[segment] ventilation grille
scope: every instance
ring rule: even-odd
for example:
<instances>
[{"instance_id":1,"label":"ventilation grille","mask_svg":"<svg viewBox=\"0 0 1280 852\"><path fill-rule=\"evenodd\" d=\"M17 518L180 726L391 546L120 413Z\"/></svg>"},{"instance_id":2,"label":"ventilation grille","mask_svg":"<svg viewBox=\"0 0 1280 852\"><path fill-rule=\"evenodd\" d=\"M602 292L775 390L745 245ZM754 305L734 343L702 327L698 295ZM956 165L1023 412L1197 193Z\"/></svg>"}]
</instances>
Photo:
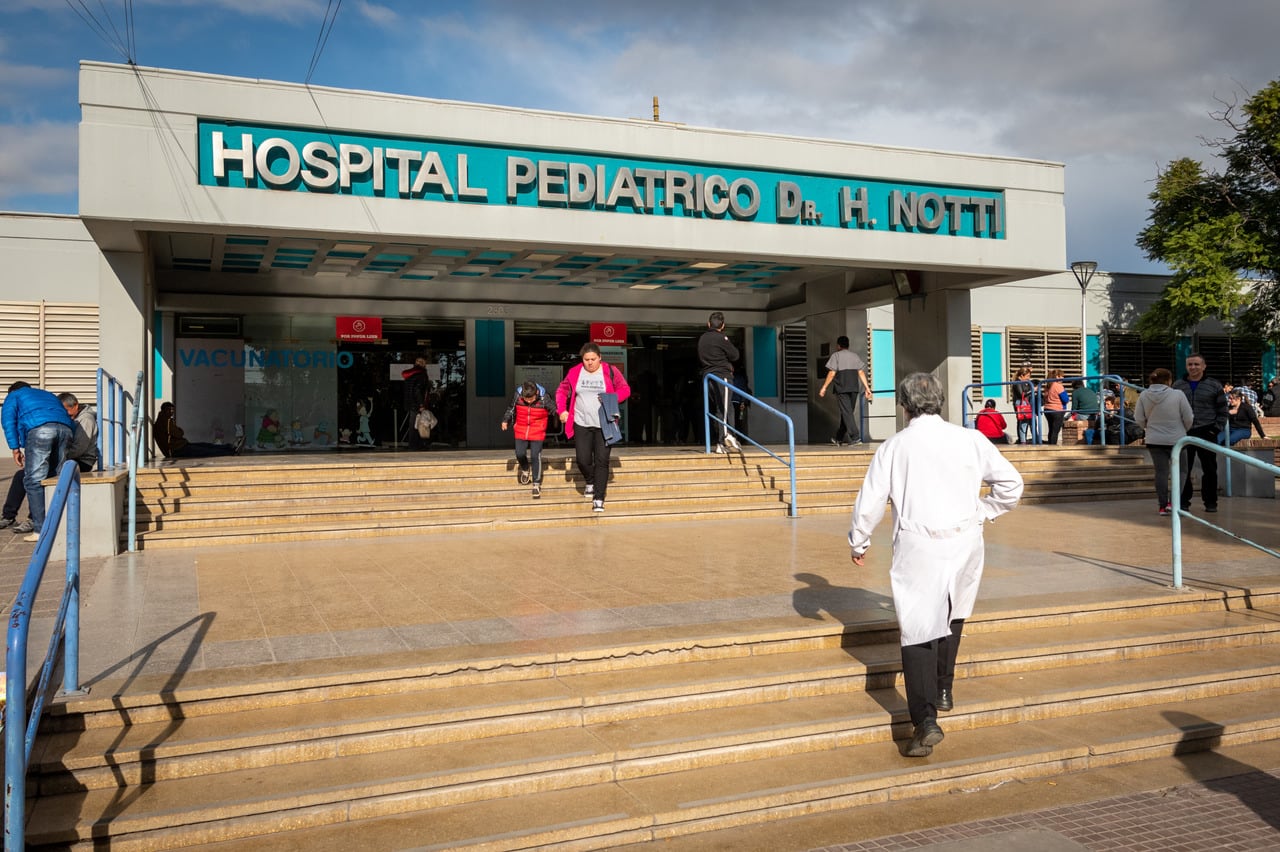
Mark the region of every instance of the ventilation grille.
<instances>
[{"instance_id":1,"label":"ventilation grille","mask_svg":"<svg viewBox=\"0 0 1280 852\"><path fill-rule=\"evenodd\" d=\"M99 318L97 305L87 304L38 302L0 302L0 375L5 377L3 391L12 381L21 380L54 393L71 392L85 403L96 403L96 375L99 362Z\"/></svg>"},{"instance_id":2,"label":"ventilation grille","mask_svg":"<svg viewBox=\"0 0 1280 852\"><path fill-rule=\"evenodd\" d=\"M809 366L807 350L807 327L802 323L785 326L783 333L783 402L807 401L809 392Z\"/></svg>"},{"instance_id":3,"label":"ventilation grille","mask_svg":"<svg viewBox=\"0 0 1280 852\"><path fill-rule=\"evenodd\" d=\"M1106 334L1106 369L1108 373L1116 375L1134 384L1145 385L1151 372L1160 367L1171 369L1176 377L1180 371L1175 369L1173 348L1168 345L1144 342L1137 333L1108 330Z\"/></svg>"},{"instance_id":4,"label":"ventilation grille","mask_svg":"<svg viewBox=\"0 0 1280 852\"><path fill-rule=\"evenodd\" d=\"M1014 372L1025 362L1030 364L1035 379L1044 378L1050 369L1061 369L1067 377L1083 375L1080 329L1017 327L1009 327L1007 331L1008 339L1008 362Z\"/></svg>"}]
</instances>

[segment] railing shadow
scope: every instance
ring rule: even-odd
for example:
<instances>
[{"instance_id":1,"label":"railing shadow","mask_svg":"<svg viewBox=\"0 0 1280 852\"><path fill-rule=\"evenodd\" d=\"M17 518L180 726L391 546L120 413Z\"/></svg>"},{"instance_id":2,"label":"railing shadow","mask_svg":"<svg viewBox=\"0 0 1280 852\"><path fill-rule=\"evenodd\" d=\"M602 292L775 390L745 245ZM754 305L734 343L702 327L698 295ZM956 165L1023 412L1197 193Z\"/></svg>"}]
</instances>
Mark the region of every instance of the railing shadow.
<instances>
[{"instance_id":1,"label":"railing shadow","mask_svg":"<svg viewBox=\"0 0 1280 852\"><path fill-rule=\"evenodd\" d=\"M1263 822L1274 829L1280 829L1280 815L1275 804L1280 801L1280 780L1254 766L1227 757L1219 751L1226 730L1224 726L1195 715L1179 711L1163 711L1162 716L1182 732L1182 738L1175 748L1175 756L1184 763L1189 773L1204 787L1215 792L1233 795ZM1193 763L1191 755L1199 755ZM1212 778L1202 777L1212 773Z\"/></svg>"},{"instance_id":2,"label":"railing shadow","mask_svg":"<svg viewBox=\"0 0 1280 852\"><path fill-rule=\"evenodd\" d=\"M129 707L122 697L136 680L144 674L147 666L167 643L194 628L194 632L173 671L158 691L158 695L167 699L173 698L183 677L196 661L216 614L211 612L199 615L172 629L118 663L106 669L85 684L91 685L124 670L133 669L124 678L112 701L120 720L119 729L115 739L103 752L104 763L111 770L117 785L116 793L104 804L101 813L93 821L90 834L97 842L108 838L107 828L113 818L127 811L130 805L139 798L147 787L156 781L157 752L162 745L178 731L184 718L180 704L167 700L164 705L170 717L168 723L141 746L130 745L129 751L137 750L138 775L132 779L126 769L132 759L116 760L116 753L126 741L132 721ZM50 759L59 758L55 753Z\"/></svg>"},{"instance_id":3,"label":"railing shadow","mask_svg":"<svg viewBox=\"0 0 1280 852\"><path fill-rule=\"evenodd\" d=\"M805 619L819 620L823 612L843 625L841 643L844 651L866 669L866 691L882 708L889 717L894 738L904 738L911 734L911 726L906 714L906 699L899 683L900 662L896 659L889 664L882 655L858 654L873 646L899 642L899 632L891 597L868 589L831 585L824 576L802 571L792 576L805 585L792 592L793 609Z\"/></svg>"}]
</instances>

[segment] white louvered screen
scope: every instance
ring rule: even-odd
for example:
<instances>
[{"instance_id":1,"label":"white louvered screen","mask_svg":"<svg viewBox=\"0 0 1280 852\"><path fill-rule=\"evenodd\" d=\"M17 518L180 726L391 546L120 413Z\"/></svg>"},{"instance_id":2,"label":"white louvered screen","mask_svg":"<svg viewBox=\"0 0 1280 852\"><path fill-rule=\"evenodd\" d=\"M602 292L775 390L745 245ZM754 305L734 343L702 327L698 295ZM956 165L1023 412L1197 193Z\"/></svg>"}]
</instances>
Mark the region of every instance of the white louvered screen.
<instances>
[{"instance_id":1,"label":"white louvered screen","mask_svg":"<svg viewBox=\"0 0 1280 852\"><path fill-rule=\"evenodd\" d=\"M97 306L91 304L36 302L0 302L0 394L13 382L20 380L54 393L72 392L84 403L96 404L96 373L99 362L99 316Z\"/></svg>"},{"instance_id":2,"label":"white louvered screen","mask_svg":"<svg viewBox=\"0 0 1280 852\"><path fill-rule=\"evenodd\" d=\"M1044 378L1050 369L1060 369L1068 376L1082 375L1083 361L1081 350L1079 329L1019 327L1007 327L1008 362L1014 370L1024 362L1030 362L1034 378Z\"/></svg>"}]
</instances>

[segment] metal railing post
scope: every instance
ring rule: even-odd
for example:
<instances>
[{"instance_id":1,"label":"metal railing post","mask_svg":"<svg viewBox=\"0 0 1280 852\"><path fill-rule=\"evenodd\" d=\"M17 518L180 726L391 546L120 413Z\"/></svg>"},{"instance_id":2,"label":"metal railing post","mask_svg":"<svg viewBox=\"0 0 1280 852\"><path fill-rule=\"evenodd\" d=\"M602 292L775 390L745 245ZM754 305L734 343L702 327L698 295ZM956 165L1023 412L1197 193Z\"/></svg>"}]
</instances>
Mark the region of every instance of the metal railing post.
<instances>
[{"instance_id":1,"label":"metal railing post","mask_svg":"<svg viewBox=\"0 0 1280 852\"><path fill-rule=\"evenodd\" d=\"M705 433L704 452L711 453L711 423L713 419L723 424L727 434L731 432L745 440L788 467L790 472L790 505L788 516L794 518L798 516L798 496L796 490L795 431L793 419L788 415L776 409L754 396L741 390L717 376L707 374L702 380L704 425ZM763 411L782 420L786 425L788 433L788 461L784 462L779 456L747 435L728 423L729 407L736 396L749 401ZM714 418L709 409L710 387L714 381L728 390L725 409L723 418Z\"/></svg>"}]
</instances>

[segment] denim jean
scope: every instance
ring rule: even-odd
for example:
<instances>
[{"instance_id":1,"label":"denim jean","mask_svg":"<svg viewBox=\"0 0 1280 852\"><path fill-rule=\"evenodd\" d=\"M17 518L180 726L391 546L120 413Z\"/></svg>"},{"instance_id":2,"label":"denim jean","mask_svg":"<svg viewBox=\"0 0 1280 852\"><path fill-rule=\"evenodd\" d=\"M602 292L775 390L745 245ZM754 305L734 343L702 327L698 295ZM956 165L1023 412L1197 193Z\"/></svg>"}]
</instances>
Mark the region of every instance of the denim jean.
<instances>
[{"instance_id":1,"label":"denim jean","mask_svg":"<svg viewBox=\"0 0 1280 852\"><path fill-rule=\"evenodd\" d=\"M73 435L71 428L60 423L45 423L28 431L25 437L24 458L24 484L26 489L30 514L35 532L41 532L46 512L45 494L41 481L57 474L61 462L66 459Z\"/></svg>"},{"instance_id":2,"label":"denim jean","mask_svg":"<svg viewBox=\"0 0 1280 852\"><path fill-rule=\"evenodd\" d=\"M1241 428L1231 428L1229 435L1229 444L1233 446L1240 441L1252 437L1252 427L1243 427Z\"/></svg>"},{"instance_id":3,"label":"denim jean","mask_svg":"<svg viewBox=\"0 0 1280 852\"><path fill-rule=\"evenodd\" d=\"M540 485L543 479L542 470L541 452L543 447L543 440L528 440L516 438L514 442L515 453L519 468L523 472L531 472L532 482Z\"/></svg>"}]
</instances>

